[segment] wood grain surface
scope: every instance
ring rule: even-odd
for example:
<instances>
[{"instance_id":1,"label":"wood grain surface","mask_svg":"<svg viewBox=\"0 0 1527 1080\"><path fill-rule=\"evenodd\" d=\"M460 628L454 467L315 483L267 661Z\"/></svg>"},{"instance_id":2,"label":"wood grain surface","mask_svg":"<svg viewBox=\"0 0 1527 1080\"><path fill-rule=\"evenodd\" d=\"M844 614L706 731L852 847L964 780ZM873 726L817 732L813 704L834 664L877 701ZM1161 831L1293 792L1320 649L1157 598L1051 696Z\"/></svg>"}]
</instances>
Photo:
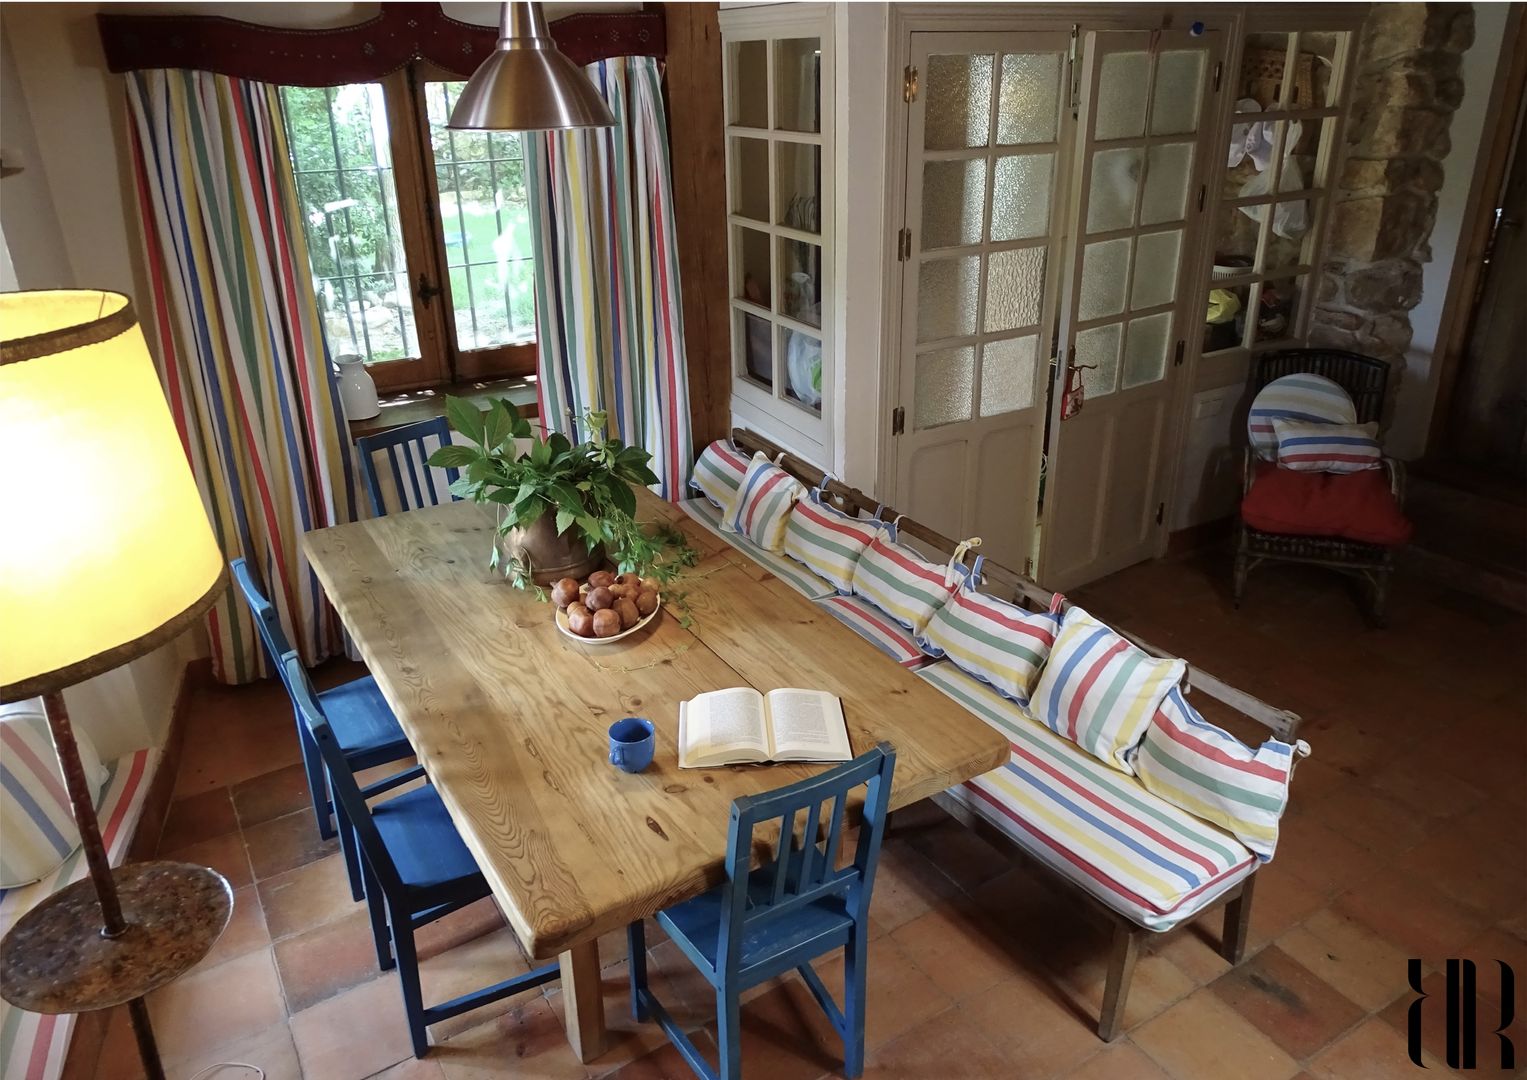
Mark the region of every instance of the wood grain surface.
<instances>
[{"instance_id":1,"label":"wood grain surface","mask_svg":"<svg viewBox=\"0 0 1527 1080\"><path fill-rule=\"evenodd\" d=\"M483 507L454 503L309 533L304 540L312 564L527 951L540 960L589 945L600 935L707 889L721 881L730 801L741 795L767 790L820 771L823 766L678 770L676 744L678 704L703 692L747 683L764 692L783 685L825 689L841 696L856 754L886 739L899 751L891 807L901 807L1006 762L1009 748L1000 735L675 509L642 492L642 513L687 527L703 557L675 591L684 593L694 621L685 629L669 603L651 627L616 646L585 647L557 632L550 606L514 589L485 566L493 529ZM641 774L622 773L607 764L607 727L627 715L646 716L657 726L657 759Z\"/></svg>"}]
</instances>

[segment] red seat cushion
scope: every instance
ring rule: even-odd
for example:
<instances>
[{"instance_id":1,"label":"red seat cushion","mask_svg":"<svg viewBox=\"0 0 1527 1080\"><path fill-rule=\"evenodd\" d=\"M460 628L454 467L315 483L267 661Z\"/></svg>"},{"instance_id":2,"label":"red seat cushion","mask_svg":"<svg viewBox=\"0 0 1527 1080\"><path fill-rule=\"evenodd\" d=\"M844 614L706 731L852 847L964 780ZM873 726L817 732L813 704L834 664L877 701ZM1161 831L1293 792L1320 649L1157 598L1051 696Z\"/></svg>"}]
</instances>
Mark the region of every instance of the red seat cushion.
<instances>
[{"instance_id":1,"label":"red seat cushion","mask_svg":"<svg viewBox=\"0 0 1527 1080\"><path fill-rule=\"evenodd\" d=\"M1300 472L1279 468L1274 463L1258 463L1252 485L1242 502L1241 513L1246 524L1260 531L1292 535L1336 537L1384 546L1398 546L1409 540L1413 526L1399 507L1389 487L1387 469L1373 469L1347 474Z\"/></svg>"}]
</instances>

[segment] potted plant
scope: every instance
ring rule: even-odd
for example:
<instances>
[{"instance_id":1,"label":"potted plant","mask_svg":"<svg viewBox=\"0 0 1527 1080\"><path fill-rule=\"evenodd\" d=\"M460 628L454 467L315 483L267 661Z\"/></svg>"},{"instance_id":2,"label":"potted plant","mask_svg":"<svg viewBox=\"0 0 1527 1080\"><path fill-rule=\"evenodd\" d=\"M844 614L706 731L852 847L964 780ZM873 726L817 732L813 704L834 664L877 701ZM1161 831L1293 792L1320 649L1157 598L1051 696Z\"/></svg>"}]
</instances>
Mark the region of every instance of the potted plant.
<instances>
[{"instance_id":1,"label":"potted plant","mask_svg":"<svg viewBox=\"0 0 1527 1080\"><path fill-rule=\"evenodd\" d=\"M450 489L454 495L474 502L495 504L498 514L497 538L488 561L520 588L540 588L564 577L583 579L609 559L621 569L667 581L698 558L680 531L668 524L638 522L635 486L657 484L647 450L603 437L605 415L592 412L584 418L594 438L575 444L560 432L540 438L511 402L499 398L483 410L464 398L446 397L446 414L450 425L466 442L441 447L430 456L428 464L462 471Z\"/></svg>"}]
</instances>

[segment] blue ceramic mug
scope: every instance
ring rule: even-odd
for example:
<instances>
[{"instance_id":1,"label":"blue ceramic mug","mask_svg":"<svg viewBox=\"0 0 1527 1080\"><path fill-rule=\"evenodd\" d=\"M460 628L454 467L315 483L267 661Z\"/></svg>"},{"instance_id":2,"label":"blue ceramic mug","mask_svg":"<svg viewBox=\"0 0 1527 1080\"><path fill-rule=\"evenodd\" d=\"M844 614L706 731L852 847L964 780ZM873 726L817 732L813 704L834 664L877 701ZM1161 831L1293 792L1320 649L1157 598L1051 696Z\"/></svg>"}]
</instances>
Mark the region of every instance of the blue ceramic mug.
<instances>
[{"instance_id":1,"label":"blue ceramic mug","mask_svg":"<svg viewBox=\"0 0 1527 1080\"><path fill-rule=\"evenodd\" d=\"M655 751L655 728L650 720L628 717L615 722L609 729L609 762L621 770L631 773L640 772L652 762Z\"/></svg>"}]
</instances>

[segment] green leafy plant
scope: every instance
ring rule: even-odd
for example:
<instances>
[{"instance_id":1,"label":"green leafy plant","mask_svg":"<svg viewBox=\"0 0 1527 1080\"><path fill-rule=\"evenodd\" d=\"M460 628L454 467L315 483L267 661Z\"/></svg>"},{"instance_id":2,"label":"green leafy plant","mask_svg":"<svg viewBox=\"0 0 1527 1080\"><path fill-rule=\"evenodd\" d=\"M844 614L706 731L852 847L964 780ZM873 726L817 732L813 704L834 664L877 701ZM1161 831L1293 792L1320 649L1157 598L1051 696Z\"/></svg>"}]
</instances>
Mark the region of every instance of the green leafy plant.
<instances>
[{"instance_id":1,"label":"green leafy plant","mask_svg":"<svg viewBox=\"0 0 1527 1080\"><path fill-rule=\"evenodd\" d=\"M483 410L464 398L446 397L446 415L451 428L466 441L438 448L429 458L429 465L461 470L450 491L462 498L499 507L499 534L529 526L551 514L559 537L574 529L590 552L602 543L621 572L635 572L667 583L699 558L680 531L669 524L638 521L635 487L657 484L649 451L602 437L607 417L593 412L584 418L594 438L576 444L559 432L540 439L511 402L498 398ZM502 561L495 543L489 564L503 571L518 588L530 587L530 567L517 557ZM528 448L520 451L516 444L528 439Z\"/></svg>"}]
</instances>

